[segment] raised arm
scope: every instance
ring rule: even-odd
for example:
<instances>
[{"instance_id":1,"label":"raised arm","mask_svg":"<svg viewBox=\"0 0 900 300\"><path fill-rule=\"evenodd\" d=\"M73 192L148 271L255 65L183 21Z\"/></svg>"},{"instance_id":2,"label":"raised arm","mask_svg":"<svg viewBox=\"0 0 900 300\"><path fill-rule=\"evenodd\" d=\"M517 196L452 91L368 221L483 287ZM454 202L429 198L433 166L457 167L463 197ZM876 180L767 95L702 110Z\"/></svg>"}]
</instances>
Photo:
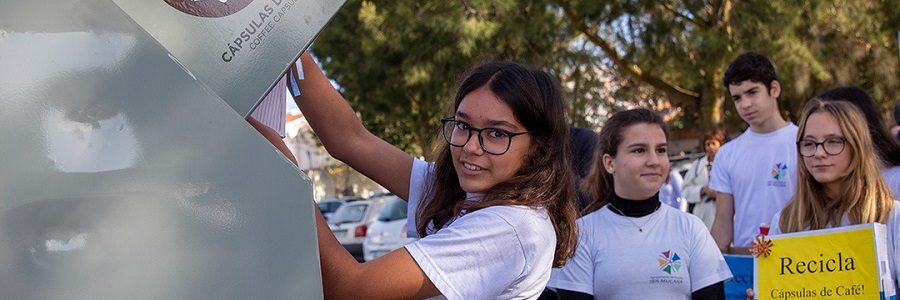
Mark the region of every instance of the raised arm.
<instances>
[{"instance_id":1,"label":"raised arm","mask_svg":"<svg viewBox=\"0 0 900 300\"><path fill-rule=\"evenodd\" d=\"M722 193L718 193L716 203L716 217L711 229L711 233L719 249L724 253L728 253L733 237L734 200L732 194Z\"/></svg>"},{"instance_id":2,"label":"raised arm","mask_svg":"<svg viewBox=\"0 0 900 300\"><path fill-rule=\"evenodd\" d=\"M316 64L309 53L304 53L301 57L302 66L305 79L297 82L302 94L294 99L314 131L330 154L404 199L408 198L410 174L412 163L412 157L394 146L377 137L363 127L361 120L345 100L333 87L330 82Z\"/></svg>"}]
</instances>

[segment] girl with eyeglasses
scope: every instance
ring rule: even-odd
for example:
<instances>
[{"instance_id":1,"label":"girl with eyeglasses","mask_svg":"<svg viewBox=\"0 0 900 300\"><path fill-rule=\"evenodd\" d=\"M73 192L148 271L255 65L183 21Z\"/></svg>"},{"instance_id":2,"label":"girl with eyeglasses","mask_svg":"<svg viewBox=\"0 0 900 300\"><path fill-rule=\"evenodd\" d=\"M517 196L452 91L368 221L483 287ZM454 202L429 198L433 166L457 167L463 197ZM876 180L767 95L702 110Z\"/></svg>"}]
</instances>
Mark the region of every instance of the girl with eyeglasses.
<instances>
[{"instance_id":1,"label":"girl with eyeglasses","mask_svg":"<svg viewBox=\"0 0 900 300\"><path fill-rule=\"evenodd\" d=\"M797 148L800 158L797 179L797 190L785 208L775 215L771 223L771 234L787 233L877 222L887 224L889 256L892 263L892 277L896 285L900 239L896 236L900 231L900 207L888 189L881 175L881 162L878 157L870 154L876 153L865 118L855 105L845 101L825 101L813 98L806 106L802 115L798 136Z\"/></svg>"},{"instance_id":2,"label":"girl with eyeglasses","mask_svg":"<svg viewBox=\"0 0 900 300\"><path fill-rule=\"evenodd\" d=\"M297 82L303 94L294 98L329 153L409 202L408 226L421 236L419 240L367 263L358 264L333 236L320 213L316 213L324 290L326 297L342 299L403 299L441 296L450 299L536 299L549 279L551 267L562 265L574 252L576 237L574 195L566 117L559 86L548 73L510 62L492 62L477 67L463 80L437 135L445 141L437 150L434 163L419 160L380 139L365 129L356 114L319 69L308 53L301 56L305 79Z\"/></svg>"},{"instance_id":3,"label":"girl with eyeglasses","mask_svg":"<svg viewBox=\"0 0 900 300\"><path fill-rule=\"evenodd\" d=\"M593 166L582 187L595 201L587 206L584 217L579 220L579 239L575 255L564 267L554 270L548 287L555 289L560 299L724 299L724 282L733 276L707 228L697 217L660 202L659 191L670 168L668 157L667 130L661 117L648 109L634 109L615 113L604 125L599 135Z\"/></svg>"}]
</instances>

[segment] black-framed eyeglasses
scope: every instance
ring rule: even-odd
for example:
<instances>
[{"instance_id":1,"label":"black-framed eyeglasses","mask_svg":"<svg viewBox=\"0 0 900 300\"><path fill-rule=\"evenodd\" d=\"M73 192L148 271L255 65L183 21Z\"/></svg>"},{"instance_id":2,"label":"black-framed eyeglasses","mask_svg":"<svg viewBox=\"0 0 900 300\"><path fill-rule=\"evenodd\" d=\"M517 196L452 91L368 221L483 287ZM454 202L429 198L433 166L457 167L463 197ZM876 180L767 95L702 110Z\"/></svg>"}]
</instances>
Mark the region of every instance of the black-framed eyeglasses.
<instances>
[{"instance_id":1,"label":"black-framed eyeglasses","mask_svg":"<svg viewBox=\"0 0 900 300\"><path fill-rule=\"evenodd\" d=\"M441 119L442 125L442 134L445 139L451 146L462 147L467 144L471 137L473 132L477 132L478 140L481 147L485 152L494 155L502 155L508 151L513 137L525 134L533 133L528 131L515 133L496 128L474 128L467 123L450 118Z\"/></svg>"},{"instance_id":2,"label":"black-framed eyeglasses","mask_svg":"<svg viewBox=\"0 0 900 300\"><path fill-rule=\"evenodd\" d=\"M847 140L843 137L833 137L825 139L823 142L816 142L813 140L802 140L797 142L797 148L801 156L806 157L811 157L815 156L817 149L821 145L825 153L832 156L840 154L844 150Z\"/></svg>"}]
</instances>

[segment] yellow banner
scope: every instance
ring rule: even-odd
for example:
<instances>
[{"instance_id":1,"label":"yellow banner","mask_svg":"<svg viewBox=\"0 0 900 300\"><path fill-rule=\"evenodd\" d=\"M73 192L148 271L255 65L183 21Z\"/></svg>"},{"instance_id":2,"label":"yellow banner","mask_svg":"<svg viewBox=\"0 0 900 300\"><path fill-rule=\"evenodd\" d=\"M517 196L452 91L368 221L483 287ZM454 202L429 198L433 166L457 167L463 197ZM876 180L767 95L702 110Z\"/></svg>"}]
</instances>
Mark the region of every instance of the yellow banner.
<instances>
[{"instance_id":1,"label":"yellow banner","mask_svg":"<svg viewBox=\"0 0 900 300\"><path fill-rule=\"evenodd\" d=\"M885 297L881 283L877 243L884 243L883 234L877 234L879 225L883 231L883 225L877 224L864 225L813 231L769 237L773 243L770 255L756 258L756 293L758 299L881 299ZM888 298L893 295L893 289L889 288Z\"/></svg>"}]
</instances>

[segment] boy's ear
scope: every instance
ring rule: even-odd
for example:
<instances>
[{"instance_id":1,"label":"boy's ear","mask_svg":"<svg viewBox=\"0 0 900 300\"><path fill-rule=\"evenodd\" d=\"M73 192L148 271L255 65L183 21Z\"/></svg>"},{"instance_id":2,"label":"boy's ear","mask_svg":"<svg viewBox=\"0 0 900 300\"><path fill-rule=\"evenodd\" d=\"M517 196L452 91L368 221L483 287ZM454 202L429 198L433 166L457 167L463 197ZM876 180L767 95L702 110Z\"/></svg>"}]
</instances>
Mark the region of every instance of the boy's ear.
<instances>
[{"instance_id":1,"label":"boy's ear","mask_svg":"<svg viewBox=\"0 0 900 300\"><path fill-rule=\"evenodd\" d=\"M773 80L770 85L770 92L769 90L770 95L776 98L780 97L781 89L780 82L777 80Z\"/></svg>"}]
</instances>

